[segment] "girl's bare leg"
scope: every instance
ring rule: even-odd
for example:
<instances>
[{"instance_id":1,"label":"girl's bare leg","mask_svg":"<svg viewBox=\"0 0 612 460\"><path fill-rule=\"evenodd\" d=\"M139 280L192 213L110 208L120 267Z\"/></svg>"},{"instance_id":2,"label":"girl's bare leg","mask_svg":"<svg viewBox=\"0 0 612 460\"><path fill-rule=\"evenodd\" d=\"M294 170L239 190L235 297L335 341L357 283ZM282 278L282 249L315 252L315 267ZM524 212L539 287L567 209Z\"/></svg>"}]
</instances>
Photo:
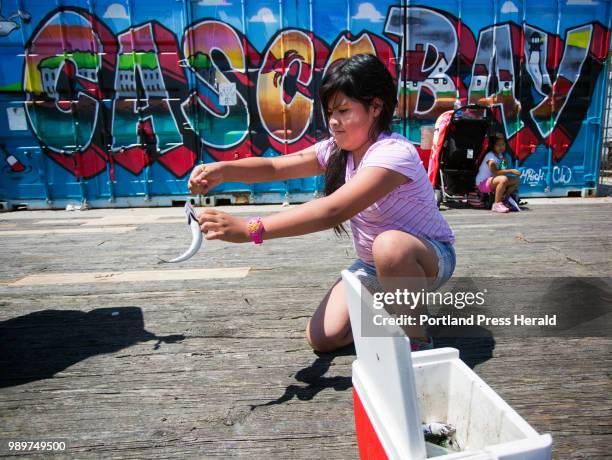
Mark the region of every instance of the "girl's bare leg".
<instances>
[{"instance_id":1,"label":"girl's bare leg","mask_svg":"<svg viewBox=\"0 0 612 460\"><path fill-rule=\"evenodd\" d=\"M387 230L378 235L375 239L372 248L379 281L386 292L394 292L399 289L402 293L404 289L415 292L428 289L438 275L438 257L434 248L427 242L411 234L397 230ZM419 314L426 314L426 305L418 305L413 311L405 305L388 305L389 309L398 315L411 315L417 318ZM401 326L408 337L427 340L425 326L406 326Z\"/></svg>"},{"instance_id":2,"label":"girl's bare leg","mask_svg":"<svg viewBox=\"0 0 612 460\"><path fill-rule=\"evenodd\" d=\"M519 185L519 177L515 176L509 178L509 184L506 191L506 195L509 196L517 190Z\"/></svg>"},{"instance_id":3,"label":"girl's bare leg","mask_svg":"<svg viewBox=\"0 0 612 460\"><path fill-rule=\"evenodd\" d=\"M501 175L493 178L491 182L491 187L495 194L495 203L501 202L504 196L504 194L509 183L508 177Z\"/></svg>"},{"instance_id":4,"label":"girl's bare leg","mask_svg":"<svg viewBox=\"0 0 612 460\"><path fill-rule=\"evenodd\" d=\"M353 342L350 324L346 291L343 283L342 278L338 278L335 283L323 299L308 323L306 329L306 337L309 344L315 351L324 352L331 351L347 345Z\"/></svg>"},{"instance_id":5,"label":"girl's bare leg","mask_svg":"<svg viewBox=\"0 0 612 460\"><path fill-rule=\"evenodd\" d=\"M435 249L426 242L408 233L396 230L390 230L377 235L372 248L379 281L387 293L396 289L407 289L417 291L428 288L438 274L438 259ZM338 278L321 302L306 327L306 337L308 342L315 351L324 352L335 350L353 342L349 316L346 291L342 278ZM411 337L426 339L423 327L403 329L405 333ZM390 309L398 313L407 313L395 306L389 305ZM412 313L422 313L420 308Z\"/></svg>"}]
</instances>

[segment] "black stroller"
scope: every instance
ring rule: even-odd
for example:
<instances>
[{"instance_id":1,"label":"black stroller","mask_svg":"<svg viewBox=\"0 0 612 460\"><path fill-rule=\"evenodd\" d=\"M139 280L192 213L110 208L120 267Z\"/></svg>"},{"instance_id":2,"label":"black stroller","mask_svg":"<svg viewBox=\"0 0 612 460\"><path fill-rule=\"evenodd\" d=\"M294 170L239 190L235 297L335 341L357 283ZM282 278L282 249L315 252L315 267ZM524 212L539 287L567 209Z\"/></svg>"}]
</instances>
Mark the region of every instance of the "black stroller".
<instances>
[{"instance_id":1,"label":"black stroller","mask_svg":"<svg viewBox=\"0 0 612 460\"><path fill-rule=\"evenodd\" d=\"M474 104L470 104L444 113L439 116L435 125L433 145L428 168L428 175L431 182L434 187L437 203L453 201L458 202L467 202L470 194L478 193L475 186L475 179L482 159L487 150L489 137L494 133L497 123L490 108ZM479 198L490 208L491 200L490 194L485 194Z\"/></svg>"}]
</instances>

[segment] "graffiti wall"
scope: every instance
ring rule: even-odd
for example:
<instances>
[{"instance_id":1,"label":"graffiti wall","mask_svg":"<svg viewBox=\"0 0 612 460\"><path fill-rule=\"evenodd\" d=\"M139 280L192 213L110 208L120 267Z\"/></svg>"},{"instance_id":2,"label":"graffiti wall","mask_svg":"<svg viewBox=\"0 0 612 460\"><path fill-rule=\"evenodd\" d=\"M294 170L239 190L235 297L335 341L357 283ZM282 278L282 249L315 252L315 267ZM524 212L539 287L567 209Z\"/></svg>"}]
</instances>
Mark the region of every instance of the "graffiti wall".
<instances>
[{"instance_id":1,"label":"graffiti wall","mask_svg":"<svg viewBox=\"0 0 612 460\"><path fill-rule=\"evenodd\" d=\"M378 55L398 82L398 104L393 127L420 147L422 128L432 126L441 113L452 108L455 101L490 104L506 136L517 166L522 170L522 195L560 195L596 184L611 23L611 0L502 0L485 3L475 0L408 2L275 1L199 0L168 2L157 1L69 0L50 10L48 3L37 0L16 3L15 9L0 3L0 201L25 203L32 207L63 207L67 200L86 200L94 206L162 205L186 196L188 175L196 163L295 153L322 138L327 132L317 94L322 77L334 61L362 52ZM227 183L211 193L240 196L250 202L307 201L324 188L321 176L297 180L259 184Z\"/></svg>"}]
</instances>

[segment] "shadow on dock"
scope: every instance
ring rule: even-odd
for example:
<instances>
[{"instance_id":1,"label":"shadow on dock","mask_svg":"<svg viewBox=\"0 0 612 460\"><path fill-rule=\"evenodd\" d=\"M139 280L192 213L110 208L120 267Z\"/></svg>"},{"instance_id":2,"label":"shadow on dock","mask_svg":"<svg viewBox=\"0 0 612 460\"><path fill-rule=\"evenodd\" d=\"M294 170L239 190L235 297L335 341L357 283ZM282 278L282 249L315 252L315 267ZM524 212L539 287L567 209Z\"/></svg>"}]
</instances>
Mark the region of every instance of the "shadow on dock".
<instances>
[{"instance_id":1,"label":"shadow on dock","mask_svg":"<svg viewBox=\"0 0 612 460\"><path fill-rule=\"evenodd\" d=\"M72 310L42 310L0 322L0 388L15 386L38 380L47 379L75 364L90 357L102 354L112 353L135 344L155 340L155 350L162 343L171 343L182 341L185 337L181 335L158 336L145 330L142 310L137 307L119 307L115 308L100 308L87 312Z\"/></svg>"},{"instance_id":2,"label":"shadow on dock","mask_svg":"<svg viewBox=\"0 0 612 460\"><path fill-rule=\"evenodd\" d=\"M292 384L287 387L283 395L276 399L265 404L253 405L250 406L252 411L258 407L277 405L288 401L294 398L304 401L311 400L321 391L330 388L336 391L344 391L352 388L352 380L351 376L345 376L325 377L325 374L329 369L334 359L339 356L347 356L356 354L353 343L333 352L328 352L324 353L314 352L317 356L311 365L298 371L294 377L299 382L306 383L306 386Z\"/></svg>"}]
</instances>

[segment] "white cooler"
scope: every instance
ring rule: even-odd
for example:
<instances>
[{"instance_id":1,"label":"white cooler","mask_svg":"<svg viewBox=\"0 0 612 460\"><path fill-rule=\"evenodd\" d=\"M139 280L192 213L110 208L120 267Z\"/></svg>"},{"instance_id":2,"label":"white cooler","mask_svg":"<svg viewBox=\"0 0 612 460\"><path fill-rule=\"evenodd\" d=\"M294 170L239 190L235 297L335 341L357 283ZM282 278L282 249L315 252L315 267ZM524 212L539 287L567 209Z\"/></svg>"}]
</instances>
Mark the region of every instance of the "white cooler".
<instances>
[{"instance_id":1,"label":"white cooler","mask_svg":"<svg viewBox=\"0 0 612 460\"><path fill-rule=\"evenodd\" d=\"M444 459L464 459L537 460L551 458L552 439L549 434L540 435L460 359L458 350L451 347L411 353L409 340L406 336L361 337L361 308L368 308L373 311L373 299L371 293L363 288L358 278L346 269L341 272L347 293L350 318L357 356L352 365L352 374L355 420L360 459L401 459L419 460L431 458ZM460 451L452 452L425 441L421 424L433 422L452 424L456 429L455 439Z\"/></svg>"}]
</instances>

